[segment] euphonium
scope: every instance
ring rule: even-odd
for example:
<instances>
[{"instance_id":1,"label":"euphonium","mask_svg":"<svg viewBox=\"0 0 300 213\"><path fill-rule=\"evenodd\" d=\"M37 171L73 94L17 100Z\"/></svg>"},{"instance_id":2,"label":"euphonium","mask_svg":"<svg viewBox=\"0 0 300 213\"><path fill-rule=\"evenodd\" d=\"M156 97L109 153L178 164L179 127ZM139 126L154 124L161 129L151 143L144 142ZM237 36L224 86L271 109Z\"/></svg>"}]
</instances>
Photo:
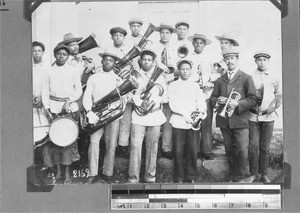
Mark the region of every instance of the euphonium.
<instances>
[{"instance_id":1,"label":"euphonium","mask_svg":"<svg viewBox=\"0 0 300 213\"><path fill-rule=\"evenodd\" d=\"M181 46L177 49L177 53L180 58L185 58L189 53L189 49L184 45L182 46Z\"/></svg>"},{"instance_id":2,"label":"euphonium","mask_svg":"<svg viewBox=\"0 0 300 213\"><path fill-rule=\"evenodd\" d=\"M143 101L142 105L140 106L135 106L135 110L138 115L142 116L146 115L152 110L155 105L155 102L149 100L151 96L150 92L153 87L156 86L159 88L159 96L161 96L163 94L164 90L160 84L156 83L156 81L158 78L166 69L158 65L157 65L150 78L147 85L146 84L146 88L144 92L142 92L140 97Z\"/></svg>"},{"instance_id":3,"label":"euphonium","mask_svg":"<svg viewBox=\"0 0 300 213\"><path fill-rule=\"evenodd\" d=\"M233 100L234 100L238 101L241 97L241 95L237 92L234 91L234 88L233 88L228 98L227 99L223 109L218 115L223 117L226 118L226 112L228 115L228 117L231 117L235 109L236 108L227 109L228 107L229 102ZM235 93L235 97L231 97L234 95Z\"/></svg>"},{"instance_id":4,"label":"euphonium","mask_svg":"<svg viewBox=\"0 0 300 213\"><path fill-rule=\"evenodd\" d=\"M139 43L138 44L138 48L139 46L142 50L144 48L148 41L149 40L147 40L150 35L154 32L155 28L155 26L153 24L149 23L149 25L145 33L142 37Z\"/></svg>"},{"instance_id":5,"label":"euphonium","mask_svg":"<svg viewBox=\"0 0 300 213\"><path fill-rule=\"evenodd\" d=\"M98 124L89 124L82 129L88 134L91 134L117 119L123 115L126 106L126 102L121 96L126 94L131 91L138 88L143 84L143 80L141 76L137 71L133 70L131 73L130 77L119 86L101 99L97 101L93 104L92 110L99 118Z\"/></svg>"},{"instance_id":6,"label":"euphonium","mask_svg":"<svg viewBox=\"0 0 300 213\"><path fill-rule=\"evenodd\" d=\"M79 46L79 53L81 53L89 50L93 48L98 47L98 45L95 39L95 35L93 34L91 34L91 35L87 37L87 38L83 40L78 44Z\"/></svg>"}]
</instances>

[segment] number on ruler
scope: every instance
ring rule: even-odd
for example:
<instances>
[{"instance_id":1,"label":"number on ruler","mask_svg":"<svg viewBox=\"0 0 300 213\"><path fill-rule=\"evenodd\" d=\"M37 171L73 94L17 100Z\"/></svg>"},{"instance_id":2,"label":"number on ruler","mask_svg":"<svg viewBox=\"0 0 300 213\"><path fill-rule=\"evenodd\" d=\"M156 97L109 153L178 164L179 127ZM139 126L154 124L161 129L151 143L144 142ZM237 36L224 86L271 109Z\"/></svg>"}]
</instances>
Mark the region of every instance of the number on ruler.
<instances>
[{"instance_id":1,"label":"number on ruler","mask_svg":"<svg viewBox=\"0 0 300 213\"><path fill-rule=\"evenodd\" d=\"M212 206L215 208L217 208L217 203L212 203Z\"/></svg>"},{"instance_id":2,"label":"number on ruler","mask_svg":"<svg viewBox=\"0 0 300 213\"><path fill-rule=\"evenodd\" d=\"M195 203L195 208L200 208L200 203Z\"/></svg>"},{"instance_id":3,"label":"number on ruler","mask_svg":"<svg viewBox=\"0 0 300 213\"><path fill-rule=\"evenodd\" d=\"M167 208L167 207L166 203L162 203L161 206L163 208Z\"/></svg>"},{"instance_id":4,"label":"number on ruler","mask_svg":"<svg viewBox=\"0 0 300 213\"><path fill-rule=\"evenodd\" d=\"M178 206L179 208L183 208L184 207L183 203L179 203Z\"/></svg>"},{"instance_id":5,"label":"number on ruler","mask_svg":"<svg viewBox=\"0 0 300 213\"><path fill-rule=\"evenodd\" d=\"M246 203L246 207L249 208L251 208L251 203Z\"/></svg>"},{"instance_id":6,"label":"number on ruler","mask_svg":"<svg viewBox=\"0 0 300 213\"><path fill-rule=\"evenodd\" d=\"M234 203L229 203L229 208L233 208L234 207Z\"/></svg>"},{"instance_id":7,"label":"number on ruler","mask_svg":"<svg viewBox=\"0 0 300 213\"><path fill-rule=\"evenodd\" d=\"M267 208L268 208L268 203L264 203L264 207Z\"/></svg>"}]
</instances>

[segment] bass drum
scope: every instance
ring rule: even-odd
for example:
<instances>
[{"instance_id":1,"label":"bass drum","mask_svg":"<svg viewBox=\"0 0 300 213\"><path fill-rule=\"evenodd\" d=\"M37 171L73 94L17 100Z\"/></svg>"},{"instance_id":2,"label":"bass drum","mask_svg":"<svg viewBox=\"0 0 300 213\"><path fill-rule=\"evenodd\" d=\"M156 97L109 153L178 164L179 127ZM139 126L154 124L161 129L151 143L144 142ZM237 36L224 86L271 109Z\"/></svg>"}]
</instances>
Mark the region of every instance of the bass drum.
<instances>
[{"instance_id":1,"label":"bass drum","mask_svg":"<svg viewBox=\"0 0 300 213\"><path fill-rule=\"evenodd\" d=\"M77 139L79 134L79 129L76 121L70 117L59 117L52 122L50 126L49 133L50 140L56 145L61 147L65 147L70 145L74 143Z\"/></svg>"},{"instance_id":2,"label":"bass drum","mask_svg":"<svg viewBox=\"0 0 300 213\"><path fill-rule=\"evenodd\" d=\"M49 137L48 132L49 134L50 123L45 113L41 112L33 112L33 142L34 148L36 148L43 145L44 144L49 141Z\"/></svg>"}]
</instances>

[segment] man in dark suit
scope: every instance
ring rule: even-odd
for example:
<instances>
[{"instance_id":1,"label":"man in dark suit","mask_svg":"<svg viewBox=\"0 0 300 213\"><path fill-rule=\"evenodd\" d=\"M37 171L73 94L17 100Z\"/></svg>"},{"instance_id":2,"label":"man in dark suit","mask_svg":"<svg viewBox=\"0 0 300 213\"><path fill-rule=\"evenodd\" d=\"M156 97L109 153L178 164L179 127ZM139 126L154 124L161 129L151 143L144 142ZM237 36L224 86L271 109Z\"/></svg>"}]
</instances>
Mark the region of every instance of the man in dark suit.
<instances>
[{"instance_id":1,"label":"man in dark suit","mask_svg":"<svg viewBox=\"0 0 300 213\"><path fill-rule=\"evenodd\" d=\"M252 77L242 71L238 68L239 52L236 48L232 48L223 52L223 57L228 67L228 72L221 76L216 82L211 97L212 104L217 107L216 125L220 128L224 139L225 149L229 160L231 176L233 181L243 181L249 173L247 170L247 163L249 140L249 125L248 121L249 117L249 110L255 106L256 102L256 96L254 83ZM223 111L225 106L227 111L232 112L232 116L229 112L223 113L219 113ZM232 91L237 92L230 95Z\"/></svg>"}]
</instances>

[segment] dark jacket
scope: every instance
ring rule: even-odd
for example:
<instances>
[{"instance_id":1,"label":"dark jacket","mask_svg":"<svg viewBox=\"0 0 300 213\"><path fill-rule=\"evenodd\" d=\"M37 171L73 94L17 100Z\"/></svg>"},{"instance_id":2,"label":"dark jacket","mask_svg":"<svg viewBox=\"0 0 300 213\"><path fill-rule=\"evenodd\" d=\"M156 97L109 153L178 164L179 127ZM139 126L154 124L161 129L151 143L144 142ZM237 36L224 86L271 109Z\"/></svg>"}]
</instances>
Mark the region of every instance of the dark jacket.
<instances>
[{"instance_id":1,"label":"dark jacket","mask_svg":"<svg viewBox=\"0 0 300 213\"><path fill-rule=\"evenodd\" d=\"M256 102L256 93L254 83L252 77L240 70L238 70L230 82L226 73L219 78L215 83L214 89L210 98L213 106L215 106L219 97L221 96L228 97L233 87L235 92L237 92L242 96L238 102L238 106L234 111L231 117L228 117L226 112L226 118L218 115L216 117L216 123L217 127L228 128L232 129L241 128L248 128L249 110L255 106ZM222 111L225 105L221 105L218 110L218 113Z\"/></svg>"}]
</instances>

